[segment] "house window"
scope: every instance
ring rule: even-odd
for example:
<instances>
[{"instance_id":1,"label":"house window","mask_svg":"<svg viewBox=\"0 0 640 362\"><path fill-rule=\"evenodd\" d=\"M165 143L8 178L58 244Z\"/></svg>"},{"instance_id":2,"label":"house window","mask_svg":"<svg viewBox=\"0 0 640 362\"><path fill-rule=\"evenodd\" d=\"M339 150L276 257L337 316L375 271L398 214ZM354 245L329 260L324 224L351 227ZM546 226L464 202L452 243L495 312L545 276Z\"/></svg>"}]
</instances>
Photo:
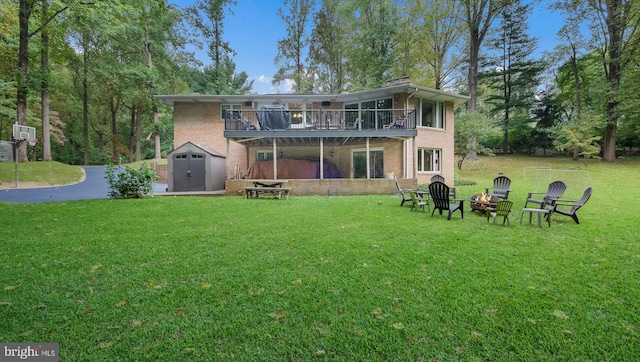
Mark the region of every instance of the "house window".
<instances>
[{"instance_id":1,"label":"house window","mask_svg":"<svg viewBox=\"0 0 640 362\"><path fill-rule=\"evenodd\" d=\"M356 103L345 104L345 117L347 122L354 121L359 116L363 123L362 128L374 129L377 128L382 128L387 125L392 121L392 112L393 102L392 98L383 98Z\"/></svg>"},{"instance_id":2,"label":"house window","mask_svg":"<svg viewBox=\"0 0 640 362\"><path fill-rule=\"evenodd\" d=\"M418 151L418 172L440 172L441 170L440 166L441 162L441 150L437 149L419 148Z\"/></svg>"},{"instance_id":3,"label":"house window","mask_svg":"<svg viewBox=\"0 0 640 362\"><path fill-rule=\"evenodd\" d=\"M444 103L440 102L431 101L424 99L416 98L415 105L420 126L433 128L444 129L445 127L445 108Z\"/></svg>"},{"instance_id":4,"label":"house window","mask_svg":"<svg viewBox=\"0 0 640 362\"><path fill-rule=\"evenodd\" d=\"M262 150L258 150L257 152L256 159L258 161L267 161L272 160L274 159L273 155L273 151Z\"/></svg>"},{"instance_id":5,"label":"house window","mask_svg":"<svg viewBox=\"0 0 640 362\"><path fill-rule=\"evenodd\" d=\"M242 104L222 104L221 106L221 110L222 118L225 119L230 119L235 118L240 119L241 117Z\"/></svg>"},{"instance_id":6,"label":"house window","mask_svg":"<svg viewBox=\"0 0 640 362\"><path fill-rule=\"evenodd\" d=\"M369 149L369 156L370 178L379 178L384 177L384 153L382 149ZM352 152L353 178L367 178L367 156L366 149L354 149Z\"/></svg>"}]
</instances>

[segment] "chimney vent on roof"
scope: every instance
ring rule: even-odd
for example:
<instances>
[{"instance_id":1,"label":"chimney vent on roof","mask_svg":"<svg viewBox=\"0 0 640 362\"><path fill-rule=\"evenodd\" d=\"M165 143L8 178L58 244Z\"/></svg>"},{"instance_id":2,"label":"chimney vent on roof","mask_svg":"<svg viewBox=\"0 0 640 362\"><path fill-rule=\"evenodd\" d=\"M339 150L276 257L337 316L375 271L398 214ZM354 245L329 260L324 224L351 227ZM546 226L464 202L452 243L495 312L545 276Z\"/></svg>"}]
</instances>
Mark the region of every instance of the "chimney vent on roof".
<instances>
[{"instance_id":1,"label":"chimney vent on roof","mask_svg":"<svg viewBox=\"0 0 640 362\"><path fill-rule=\"evenodd\" d=\"M404 77L387 80L383 85L382 87L389 87L401 85L407 85L411 84L411 80L409 76L404 76Z\"/></svg>"}]
</instances>

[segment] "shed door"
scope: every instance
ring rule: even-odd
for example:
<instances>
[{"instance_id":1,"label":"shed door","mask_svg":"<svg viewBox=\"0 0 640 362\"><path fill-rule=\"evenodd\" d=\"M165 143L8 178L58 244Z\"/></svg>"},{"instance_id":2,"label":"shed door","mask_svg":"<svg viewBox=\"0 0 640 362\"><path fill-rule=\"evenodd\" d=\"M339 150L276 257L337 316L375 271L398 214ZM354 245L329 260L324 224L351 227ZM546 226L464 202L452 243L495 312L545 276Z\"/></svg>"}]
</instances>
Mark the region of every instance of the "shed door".
<instances>
[{"instance_id":1,"label":"shed door","mask_svg":"<svg viewBox=\"0 0 640 362\"><path fill-rule=\"evenodd\" d=\"M173 155L173 175L174 185L173 189L175 192L190 191L206 191L205 170L205 155L203 154L187 152L189 153L177 154Z\"/></svg>"}]
</instances>

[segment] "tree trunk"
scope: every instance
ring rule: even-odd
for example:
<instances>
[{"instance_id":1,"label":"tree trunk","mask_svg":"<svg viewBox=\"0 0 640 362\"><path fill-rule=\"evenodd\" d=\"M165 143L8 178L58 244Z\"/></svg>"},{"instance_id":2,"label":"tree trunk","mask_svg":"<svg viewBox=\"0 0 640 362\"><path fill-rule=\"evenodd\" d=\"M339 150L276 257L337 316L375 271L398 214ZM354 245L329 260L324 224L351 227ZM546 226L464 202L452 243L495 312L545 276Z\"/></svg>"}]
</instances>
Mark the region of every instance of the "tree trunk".
<instances>
[{"instance_id":1,"label":"tree trunk","mask_svg":"<svg viewBox=\"0 0 640 362\"><path fill-rule=\"evenodd\" d=\"M468 91L469 99L467 103L467 107L468 111L475 111L477 107L477 79L478 73L479 51L481 40L479 36L479 32L477 26L474 28L471 23L470 26L469 64L468 77ZM477 153L475 149L467 152L466 159L471 162L477 162ZM475 136L471 136L469 139L469 144L475 144L476 142Z\"/></svg>"},{"instance_id":2,"label":"tree trunk","mask_svg":"<svg viewBox=\"0 0 640 362\"><path fill-rule=\"evenodd\" d=\"M479 42L477 29L472 29L471 31L469 63L468 80L468 87L469 99L467 103L467 109L470 111L475 111L477 106L476 100L477 96L477 81L478 71L479 49ZM465 159L471 162L477 162L477 153L475 149L467 152ZM475 136L470 136L468 143L471 144L475 144L476 142Z\"/></svg>"},{"instance_id":3,"label":"tree trunk","mask_svg":"<svg viewBox=\"0 0 640 362\"><path fill-rule=\"evenodd\" d=\"M155 149L154 158L155 160L159 160L161 157L160 136L157 130L159 115L158 109L155 103L155 100L152 99L152 117L155 137L154 138ZM147 64L148 68L152 70L154 66L151 52L149 43L147 43L146 50L147 60ZM155 88L155 84L152 84L151 88L153 89Z\"/></svg>"},{"instance_id":4,"label":"tree trunk","mask_svg":"<svg viewBox=\"0 0 640 362\"><path fill-rule=\"evenodd\" d=\"M604 141L603 146L603 161L613 163L616 161L616 147L617 127L615 123L608 123L605 128L605 132L603 140Z\"/></svg>"},{"instance_id":5,"label":"tree trunk","mask_svg":"<svg viewBox=\"0 0 640 362\"><path fill-rule=\"evenodd\" d=\"M605 19L609 35L608 54L608 71L607 78L612 96L609 96L606 106L606 113L607 123L603 140L603 161L612 163L616 161L616 142L617 124L619 120L619 115L617 110L619 103L617 99L619 91L622 73L621 68L620 59L622 55L622 49L624 40L622 35L625 30L621 13L623 5L621 0L607 0L606 5L607 15Z\"/></svg>"},{"instance_id":6,"label":"tree trunk","mask_svg":"<svg viewBox=\"0 0 640 362\"><path fill-rule=\"evenodd\" d=\"M27 108L28 90L27 86L28 80L28 66L29 24L29 20L32 8L32 1L24 0L20 0L19 5L19 41L18 64L19 75L18 79L16 100L17 116L17 124L22 125L27 125ZM26 149L26 144L24 141L17 150L17 162L27 162L28 160Z\"/></svg>"},{"instance_id":7,"label":"tree trunk","mask_svg":"<svg viewBox=\"0 0 640 362\"><path fill-rule=\"evenodd\" d=\"M42 138L43 154L42 161L51 161L52 159L51 153L50 130L49 105L49 36L46 27L43 27L41 35L42 44L41 55L41 73L42 71L41 94ZM48 0L42 0L42 11L44 20L48 18Z\"/></svg>"},{"instance_id":8,"label":"tree trunk","mask_svg":"<svg viewBox=\"0 0 640 362\"><path fill-rule=\"evenodd\" d=\"M129 150L128 161L131 162L133 161L134 153L134 134L136 126L136 109L137 109L135 105L133 105L131 109L130 128L129 135L129 139L128 146Z\"/></svg>"},{"instance_id":9,"label":"tree trunk","mask_svg":"<svg viewBox=\"0 0 640 362\"><path fill-rule=\"evenodd\" d=\"M110 103L111 123L111 133L112 153L112 157L111 161L114 165L119 163L120 155L118 149L119 142L117 132L117 114L119 107L119 101L112 99Z\"/></svg>"},{"instance_id":10,"label":"tree trunk","mask_svg":"<svg viewBox=\"0 0 640 362\"><path fill-rule=\"evenodd\" d=\"M467 103L467 109L470 111L475 111L477 106L476 97L477 99L477 85L478 69L479 53L480 41L478 37L478 29L471 29L469 57L468 84L468 91L469 99Z\"/></svg>"},{"instance_id":11,"label":"tree trunk","mask_svg":"<svg viewBox=\"0 0 640 362\"><path fill-rule=\"evenodd\" d=\"M580 76L578 68L577 59L577 48L573 43L571 44L572 52L571 60L570 58L574 79L574 85L576 94L575 97L576 110L578 118L580 118L582 113L581 108L581 83Z\"/></svg>"},{"instance_id":12,"label":"tree trunk","mask_svg":"<svg viewBox=\"0 0 640 362\"><path fill-rule=\"evenodd\" d=\"M135 161L140 161L141 159L141 149L142 115L142 108L140 105L138 108L137 106L136 118L135 141Z\"/></svg>"},{"instance_id":13,"label":"tree trunk","mask_svg":"<svg viewBox=\"0 0 640 362\"><path fill-rule=\"evenodd\" d=\"M87 63L88 59L86 41L83 47L84 51L83 56L83 77L82 82L83 90L83 135L84 157L84 165L89 165L89 126L88 103L88 65Z\"/></svg>"}]
</instances>

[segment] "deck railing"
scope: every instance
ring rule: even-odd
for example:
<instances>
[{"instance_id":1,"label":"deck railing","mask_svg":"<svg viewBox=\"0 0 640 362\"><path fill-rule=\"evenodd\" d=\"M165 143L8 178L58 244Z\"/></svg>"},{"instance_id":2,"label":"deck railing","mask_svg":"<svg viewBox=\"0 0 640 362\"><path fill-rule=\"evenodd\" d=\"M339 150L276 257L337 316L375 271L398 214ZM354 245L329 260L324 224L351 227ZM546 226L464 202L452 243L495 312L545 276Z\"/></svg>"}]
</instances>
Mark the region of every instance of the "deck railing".
<instances>
[{"instance_id":1,"label":"deck railing","mask_svg":"<svg viewBox=\"0 0 640 362\"><path fill-rule=\"evenodd\" d=\"M248 131L265 130L358 130L381 130L404 129L416 129L415 109L349 110L311 110L263 109L257 110L226 111L223 117L225 121L225 130L244 130Z\"/></svg>"}]
</instances>

